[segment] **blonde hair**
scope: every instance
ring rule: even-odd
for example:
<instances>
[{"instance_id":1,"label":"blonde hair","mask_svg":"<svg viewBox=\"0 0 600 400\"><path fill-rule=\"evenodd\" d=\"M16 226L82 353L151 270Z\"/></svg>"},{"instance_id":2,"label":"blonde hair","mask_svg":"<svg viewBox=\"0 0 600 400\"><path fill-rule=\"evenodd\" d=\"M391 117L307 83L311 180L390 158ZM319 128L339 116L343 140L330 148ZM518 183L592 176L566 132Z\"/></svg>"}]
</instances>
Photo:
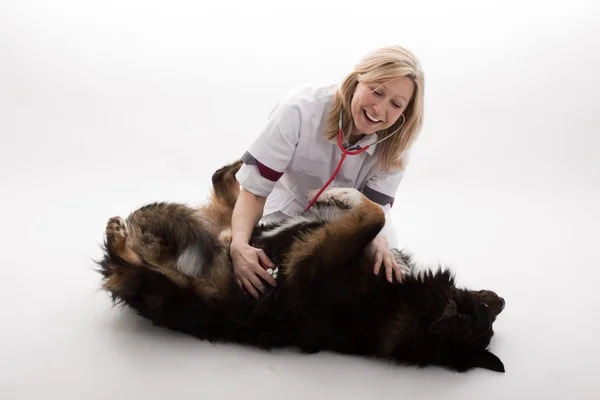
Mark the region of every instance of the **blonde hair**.
<instances>
[{"instance_id":1,"label":"blonde hair","mask_svg":"<svg viewBox=\"0 0 600 400\"><path fill-rule=\"evenodd\" d=\"M334 96L332 106L329 113L324 135L327 140L337 139L339 125L340 111L342 115L342 129L346 132L351 132L354 128L351 116L351 102L358 82L371 83L380 83L400 77L409 77L414 84L414 91L413 96L403 112L404 118L400 117L391 127L377 133L380 137L384 137L401 128L401 130L382 142L376 145L376 149L379 154L379 165L385 170L404 167L402 155L412 144L423 126L424 106L424 74L415 56L409 51L399 46L387 46L376 49L364 56L349 74L343 79Z\"/></svg>"}]
</instances>

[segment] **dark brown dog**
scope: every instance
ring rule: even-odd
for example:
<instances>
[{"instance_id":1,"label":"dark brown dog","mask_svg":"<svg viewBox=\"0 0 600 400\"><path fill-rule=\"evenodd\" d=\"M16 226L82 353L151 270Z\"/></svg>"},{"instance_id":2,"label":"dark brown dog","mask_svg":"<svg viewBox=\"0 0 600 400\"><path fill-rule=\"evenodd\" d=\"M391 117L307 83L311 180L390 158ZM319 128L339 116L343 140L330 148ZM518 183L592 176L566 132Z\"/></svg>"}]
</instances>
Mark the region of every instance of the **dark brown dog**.
<instances>
[{"instance_id":1,"label":"dark brown dog","mask_svg":"<svg viewBox=\"0 0 600 400\"><path fill-rule=\"evenodd\" d=\"M458 371L466 371L476 367L504 372L504 366L500 359L487 350L493 335L493 323L504 307L504 300L492 291L474 291L457 288L450 270L416 272L410 256L396 250L396 259L404 270L402 283L389 283L384 277L373 275L370 260L366 258L364 248L382 229L385 219L382 209L354 189L329 189L324 192L309 212L276 224L258 225L253 234L253 243L263 249L279 268L276 286L268 288L257 301L236 284L228 251L231 214L240 189L233 174L240 168L240 161L219 169L213 176L213 192L206 206L196 209L180 204L154 203L136 210L125 220L119 217L110 218L107 227L104 259L98 262L104 278L103 286L116 303L127 305L155 324L212 341L227 341L267 348L297 347L307 353L326 350L349 354L373 356L417 366L438 365Z\"/></svg>"}]
</instances>

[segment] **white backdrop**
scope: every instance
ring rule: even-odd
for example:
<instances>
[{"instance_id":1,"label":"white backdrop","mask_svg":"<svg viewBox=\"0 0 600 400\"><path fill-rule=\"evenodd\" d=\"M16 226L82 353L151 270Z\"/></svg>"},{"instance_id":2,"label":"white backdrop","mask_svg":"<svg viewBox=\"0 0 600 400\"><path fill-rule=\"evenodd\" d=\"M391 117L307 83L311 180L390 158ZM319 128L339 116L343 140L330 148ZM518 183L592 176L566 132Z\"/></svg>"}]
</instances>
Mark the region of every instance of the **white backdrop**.
<instances>
[{"instance_id":1,"label":"white backdrop","mask_svg":"<svg viewBox=\"0 0 600 400\"><path fill-rule=\"evenodd\" d=\"M597 343L598 228L600 196L600 103L600 5L592 0L550 1L354 2L312 1L201 2L185 1L43 1L5 0L0 3L0 168L3 217L0 296L0 398L19 399L58 396L63 399L161 398L174 392L179 398L382 398L593 399L600 388L595 370L600 356ZM365 52L386 44L401 44L418 54L426 73L426 119L393 213L400 240L425 265L443 264L454 267L460 285L496 290L507 299L507 308L497 321L491 349L506 363L506 375L479 370L461 376L436 367L422 370L332 354L302 356L292 352L265 353L233 345L213 345L155 328L129 312L112 309L94 268L107 218L155 200L203 202L213 169L240 156L261 129L272 106L283 93L304 83L338 82Z\"/></svg>"}]
</instances>

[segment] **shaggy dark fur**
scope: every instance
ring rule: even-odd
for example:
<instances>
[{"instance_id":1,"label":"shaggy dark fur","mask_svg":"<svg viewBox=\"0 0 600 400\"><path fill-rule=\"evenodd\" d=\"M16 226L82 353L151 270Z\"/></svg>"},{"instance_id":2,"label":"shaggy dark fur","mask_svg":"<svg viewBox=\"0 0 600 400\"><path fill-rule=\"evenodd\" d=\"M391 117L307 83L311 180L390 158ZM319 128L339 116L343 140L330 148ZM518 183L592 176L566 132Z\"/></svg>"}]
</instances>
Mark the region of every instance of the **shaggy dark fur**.
<instances>
[{"instance_id":1,"label":"shaggy dark fur","mask_svg":"<svg viewBox=\"0 0 600 400\"><path fill-rule=\"evenodd\" d=\"M104 278L104 287L111 295L114 302L128 306L157 325L212 341L244 343L266 349L296 347L307 353L325 350L348 354L379 357L401 363L421 366L438 365L462 372L478 367L504 373L504 366L500 359L487 350L493 334L493 322L504 307L504 300L491 291L474 291L457 288L452 275L448 270L427 271L405 274L402 283L388 283L384 277L373 275L371 261L365 256L364 248L382 228L384 221L380 208L363 198L359 206L349 205L335 193L330 202L322 201L314 207L321 209L318 213L271 236L261 234L273 230L273 225L257 227L253 236L255 245L260 246L281 269L275 287L268 288L258 301L237 286L227 252L227 240L222 243L223 257L214 256L212 265L204 266L199 276L190 276L172 269L162 269L143 260L135 266L125 260L108 240L105 244L105 257L98 263ZM397 252L397 261L413 268L409 255ZM178 205L179 218L192 218L182 205ZM335 207L338 213L322 213L324 207ZM349 210L339 211L338 202L346 205ZM184 226L191 230L196 225L189 223ZM163 230L174 224L163 224Z\"/></svg>"}]
</instances>

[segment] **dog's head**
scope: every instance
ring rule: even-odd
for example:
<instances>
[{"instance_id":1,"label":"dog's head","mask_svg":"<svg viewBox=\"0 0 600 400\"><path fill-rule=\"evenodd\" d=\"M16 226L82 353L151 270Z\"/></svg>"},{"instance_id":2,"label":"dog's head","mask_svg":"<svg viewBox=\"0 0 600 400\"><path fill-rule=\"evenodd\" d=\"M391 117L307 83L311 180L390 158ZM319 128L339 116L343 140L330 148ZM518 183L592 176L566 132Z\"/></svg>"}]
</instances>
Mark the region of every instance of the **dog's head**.
<instances>
[{"instance_id":1,"label":"dog's head","mask_svg":"<svg viewBox=\"0 0 600 400\"><path fill-rule=\"evenodd\" d=\"M447 291L446 306L428 327L428 334L438 350L443 363L450 365L459 371L465 371L475 368L483 368L504 373L505 369L501 360L487 349L494 334L493 323L505 307L505 300L492 291L486 290L475 291L469 290L454 289Z\"/></svg>"}]
</instances>

